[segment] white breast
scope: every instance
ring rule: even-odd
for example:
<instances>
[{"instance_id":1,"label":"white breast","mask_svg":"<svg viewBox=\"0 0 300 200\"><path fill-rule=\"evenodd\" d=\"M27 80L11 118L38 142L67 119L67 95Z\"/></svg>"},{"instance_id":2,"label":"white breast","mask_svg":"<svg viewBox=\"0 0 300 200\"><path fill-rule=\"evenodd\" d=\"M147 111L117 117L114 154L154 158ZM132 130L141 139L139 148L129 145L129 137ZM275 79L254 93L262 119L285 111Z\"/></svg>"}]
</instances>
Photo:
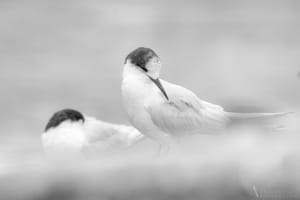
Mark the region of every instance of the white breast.
<instances>
[{"instance_id":1,"label":"white breast","mask_svg":"<svg viewBox=\"0 0 300 200\"><path fill-rule=\"evenodd\" d=\"M152 103L155 101L159 101L163 102L164 98L157 87L153 84L149 78L136 67L130 65L129 63L124 66L122 88L122 92L123 102L129 118L131 123L141 132L146 135L152 138L155 137L160 130L154 125L149 114L145 109L148 103Z\"/></svg>"},{"instance_id":2,"label":"white breast","mask_svg":"<svg viewBox=\"0 0 300 200\"><path fill-rule=\"evenodd\" d=\"M77 153L81 151L83 147L87 144L87 140L83 131L81 123L75 122L66 121L57 127L49 130L41 136L43 146L45 151L50 154L54 154L58 153L59 154L64 153L62 154L69 153Z\"/></svg>"}]
</instances>

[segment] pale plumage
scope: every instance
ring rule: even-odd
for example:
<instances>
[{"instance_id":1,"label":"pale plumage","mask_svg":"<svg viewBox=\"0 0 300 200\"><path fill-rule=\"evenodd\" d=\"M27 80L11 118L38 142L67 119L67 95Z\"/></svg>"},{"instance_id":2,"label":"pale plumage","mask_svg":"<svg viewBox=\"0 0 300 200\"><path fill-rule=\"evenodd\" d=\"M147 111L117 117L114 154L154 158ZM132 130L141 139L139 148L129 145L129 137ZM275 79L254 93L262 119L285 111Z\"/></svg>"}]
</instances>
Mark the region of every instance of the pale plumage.
<instances>
[{"instance_id":1,"label":"pale plumage","mask_svg":"<svg viewBox=\"0 0 300 200\"><path fill-rule=\"evenodd\" d=\"M230 113L225 111L222 107L199 99L193 92L183 87L159 79L159 75L161 67L160 59L154 51L148 48L141 47L135 50L128 55L126 59L123 74L122 92L124 104L131 122L140 132L154 139L161 141L168 136L183 136L189 134L206 134L217 133L225 128L228 124L234 120L250 118L263 118L283 115L286 113L258 113L250 114Z\"/></svg>"},{"instance_id":2,"label":"pale plumage","mask_svg":"<svg viewBox=\"0 0 300 200\"><path fill-rule=\"evenodd\" d=\"M54 114L41 137L43 147L46 152L51 154L55 153L63 154L87 152L90 152L94 150L101 151L111 150L130 147L140 141L143 137L143 135L133 127L124 125L118 125L105 122L98 120L92 117L84 116L77 111L69 109L65 109Z\"/></svg>"},{"instance_id":3,"label":"pale plumage","mask_svg":"<svg viewBox=\"0 0 300 200\"><path fill-rule=\"evenodd\" d=\"M203 133L207 133L218 130L226 125L229 121L229 119L222 107L200 100L195 94L188 90L180 86L169 83L165 81L162 81L162 84L166 91L170 101L155 102L146 105L145 108L151 117L153 123L157 126L163 131L169 134L174 135L178 135L189 134L195 132L203 131Z\"/></svg>"}]
</instances>

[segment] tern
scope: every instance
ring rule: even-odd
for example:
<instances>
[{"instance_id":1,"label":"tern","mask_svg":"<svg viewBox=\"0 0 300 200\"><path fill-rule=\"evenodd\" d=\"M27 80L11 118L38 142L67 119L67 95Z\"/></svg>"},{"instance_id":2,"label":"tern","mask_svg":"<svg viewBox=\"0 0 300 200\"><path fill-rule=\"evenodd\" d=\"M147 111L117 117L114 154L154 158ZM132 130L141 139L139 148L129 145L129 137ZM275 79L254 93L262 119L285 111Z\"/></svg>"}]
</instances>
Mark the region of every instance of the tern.
<instances>
[{"instance_id":1,"label":"tern","mask_svg":"<svg viewBox=\"0 0 300 200\"><path fill-rule=\"evenodd\" d=\"M143 134L162 143L167 143L172 142L173 138L177 136L181 136L193 134L209 134L224 130L232 121L242 119L267 118L284 115L287 113L237 113L227 112L220 106L202 100L195 94L191 91L181 86L170 83L159 78L162 65L159 57L151 48L140 47L131 52L126 58L123 71L122 90L122 94L123 102L131 123L136 128Z\"/></svg>"},{"instance_id":2,"label":"tern","mask_svg":"<svg viewBox=\"0 0 300 200\"><path fill-rule=\"evenodd\" d=\"M71 109L65 109L57 112L52 116L47 124L44 132L41 137L43 147L46 153L53 154L57 153L62 154L89 152L90 149L94 148L98 150L107 150L130 147L142 140L144 136L136 129L130 126L113 124L95 119L95 118L84 115L78 111Z\"/></svg>"}]
</instances>

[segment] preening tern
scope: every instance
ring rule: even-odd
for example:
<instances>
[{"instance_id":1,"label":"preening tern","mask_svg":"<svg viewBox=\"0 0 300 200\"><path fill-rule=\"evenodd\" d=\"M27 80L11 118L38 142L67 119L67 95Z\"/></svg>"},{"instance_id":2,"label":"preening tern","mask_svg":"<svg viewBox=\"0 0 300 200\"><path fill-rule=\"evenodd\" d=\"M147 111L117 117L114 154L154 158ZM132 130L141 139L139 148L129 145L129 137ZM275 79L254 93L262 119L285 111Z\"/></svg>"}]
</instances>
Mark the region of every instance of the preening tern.
<instances>
[{"instance_id":1,"label":"preening tern","mask_svg":"<svg viewBox=\"0 0 300 200\"><path fill-rule=\"evenodd\" d=\"M105 150L117 148L126 148L135 144L141 140L144 136L137 130L130 126L113 124L101 121L91 117L85 116L76 110L70 109L65 109L55 113L50 119L41 137L44 150L48 153L59 153L63 154L68 153L79 153L84 151L88 151L92 148L99 150Z\"/></svg>"},{"instance_id":2,"label":"preening tern","mask_svg":"<svg viewBox=\"0 0 300 200\"><path fill-rule=\"evenodd\" d=\"M201 134L214 133L224 128L232 121L237 119L260 118L266 118L283 115L287 113L235 113L227 112L220 106L201 100L191 91L181 86L170 83L159 78L160 72L162 66L160 58L152 49L148 48L140 47L131 52L126 58L123 73L122 90L123 102L132 125L136 127L141 133L151 138L163 142L170 142L170 136L178 136L195 133Z\"/></svg>"}]
</instances>

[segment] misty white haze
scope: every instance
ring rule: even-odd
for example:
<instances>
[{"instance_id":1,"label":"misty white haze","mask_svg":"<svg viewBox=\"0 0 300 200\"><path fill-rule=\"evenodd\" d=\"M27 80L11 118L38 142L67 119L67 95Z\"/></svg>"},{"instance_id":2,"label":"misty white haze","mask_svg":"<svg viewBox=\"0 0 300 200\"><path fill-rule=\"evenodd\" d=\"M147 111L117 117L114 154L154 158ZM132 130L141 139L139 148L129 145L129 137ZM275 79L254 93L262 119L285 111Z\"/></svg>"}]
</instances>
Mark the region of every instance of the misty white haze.
<instances>
[{"instance_id":1,"label":"misty white haze","mask_svg":"<svg viewBox=\"0 0 300 200\"><path fill-rule=\"evenodd\" d=\"M299 59L300 43L300 2L293 0L239 0L214 1L204 0L173 1L163 0L158 2L142 1L101 0L73 1L11 1L5 0L0 2L0 89L1 93L0 104L0 199L129 199L300 199L300 178L298 174L300 163L300 115L300 63ZM164 79L190 89L202 99L223 106L227 112L294 112L274 122L276 129L244 125L233 127L228 134L215 137L206 136L192 137L183 142L181 147L164 156L158 156L156 143L147 140L128 150L104 152L78 160L49 161L44 154L40 138L52 113L64 108L73 108L98 119L118 124L130 124L122 104L121 93L122 72L126 55L139 46L151 47L160 55L163 65L160 76Z\"/></svg>"}]
</instances>

